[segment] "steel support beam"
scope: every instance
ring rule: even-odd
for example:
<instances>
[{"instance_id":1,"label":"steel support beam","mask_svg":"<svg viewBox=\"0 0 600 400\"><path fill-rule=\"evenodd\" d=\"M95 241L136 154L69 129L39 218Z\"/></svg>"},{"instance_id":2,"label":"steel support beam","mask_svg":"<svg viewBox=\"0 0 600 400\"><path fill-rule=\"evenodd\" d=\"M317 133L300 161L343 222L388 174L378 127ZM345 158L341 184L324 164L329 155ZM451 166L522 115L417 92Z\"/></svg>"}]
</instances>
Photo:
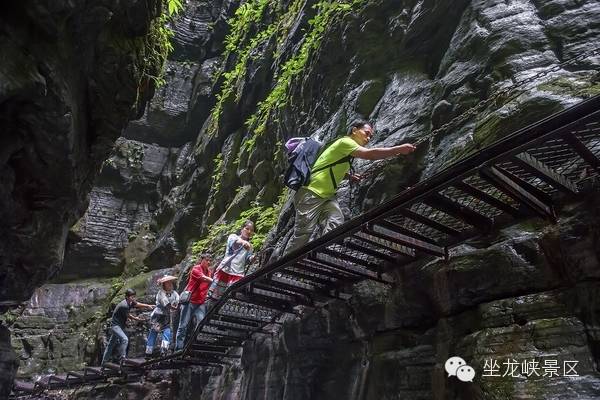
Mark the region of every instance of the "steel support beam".
<instances>
[{"instance_id":1,"label":"steel support beam","mask_svg":"<svg viewBox=\"0 0 600 400\"><path fill-rule=\"evenodd\" d=\"M346 240L345 240L342 245L352 250L357 251L370 256L378 259L385 263L395 263L396 259L392 256L381 252L377 250L367 247L362 244L356 243L358 241Z\"/></svg>"},{"instance_id":2,"label":"steel support beam","mask_svg":"<svg viewBox=\"0 0 600 400\"><path fill-rule=\"evenodd\" d=\"M216 328L223 330L231 330L233 331L247 333L250 329L247 327L233 326L222 323L216 319L210 319L209 321L205 323L205 326Z\"/></svg>"},{"instance_id":3,"label":"steel support beam","mask_svg":"<svg viewBox=\"0 0 600 400\"><path fill-rule=\"evenodd\" d=\"M600 159L573 133L569 132L562 136L563 140L589 165L596 170L600 170Z\"/></svg>"},{"instance_id":4,"label":"steel support beam","mask_svg":"<svg viewBox=\"0 0 600 400\"><path fill-rule=\"evenodd\" d=\"M344 270L337 269L333 269L326 265L320 264L315 262L311 259L304 259L304 260L297 262L297 268L306 270L312 273L318 274L322 276L326 276L332 279L331 283L337 285L341 281L351 282L357 280L357 276L350 273Z\"/></svg>"},{"instance_id":5,"label":"steel support beam","mask_svg":"<svg viewBox=\"0 0 600 400\"><path fill-rule=\"evenodd\" d=\"M447 235L454 237L460 237L461 233L460 231L419 214L407 208L399 208L397 213L423 225L427 226Z\"/></svg>"},{"instance_id":6,"label":"steel support beam","mask_svg":"<svg viewBox=\"0 0 600 400\"><path fill-rule=\"evenodd\" d=\"M293 314L297 313L293 310L293 306L286 302L282 302L274 303L272 299L266 298L263 296L254 295L251 297L240 292L236 292L233 296L234 299L239 301L258 306L271 309L277 311Z\"/></svg>"},{"instance_id":7,"label":"steel support beam","mask_svg":"<svg viewBox=\"0 0 600 400\"><path fill-rule=\"evenodd\" d=\"M377 274L381 273L382 266L375 263L364 260L350 253L341 252L335 249L326 248L318 252L323 254L345 261L349 262L353 264L361 267L373 272Z\"/></svg>"},{"instance_id":8,"label":"steel support beam","mask_svg":"<svg viewBox=\"0 0 600 400\"><path fill-rule=\"evenodd\" d=\"M272 276L270 284L283 289L288 290L293 290L297 291L301 293L305 296L311 299L313 306L314 304L314 296L331 298L332 299L340 299L340 297L335 295L330 292L333 290L319 286L312 286L315 284L306 284L302 285L303 282L298 282L294 280L288 280L283 277ZM288 269L281 273L289 274Z\"/></svg>"},{"instance_id":9,"label":"steel support beam","mask_svg":"<svg viewBox=\"0 0 600 400\"><path fill-rule=\"evenodd\" d=\"M484 191L464 182L460 182L453 185L456 188L489 205L510 215L515 218L520 218L527 216L522 211L508 204L489 194Z\"/></svg>"},{"instance_id":10,"label":"steel support beam","mask_svg":"<svg viewBox=\"0 0 600 400\"><path fill-rule=\"evenodd\" d=\"M549 196L543 192L528 183L508 172L497 167L492 167L481 170L481 176L502 191L517 201L526 206L540 216L552 221L556 221L556 216L552 202Z\"/></svg>"},{"instance_id":11,"label":"steel support beam","mask_svg":"<svg viewBox=\"0 0 600 400\"><path fill-rule=\"evenodd\" d=\"M235 319L241 323L243 322L250 326L258 326L261 324L268 323L272 319L269 317L262 317L248 313L235 312L227 310L221 309L218 313L213 316L217 319L221 318L225 318L222 320L227 320L227 318Z\"/></svg>"},{"instance_id":12,"label":"steel support beam","mask_svg":"<svg viewBox=\"0 0 600 400\"><path fill-rule=\"evenodd\" d=\"M220 311L216 316L210 320L216 321L220 321L242 325L245 325L251 328L255 328L260 327L260 323L265 321L251 320L241 316L240 317L221 314Z\"/></svg>"},{"instance_id":13,"label":"steel support beam","mask_svg":"<svg viewBox=\"0 0 600 400\"><path fill-rule=\"evenodd\" d=\"M344 273L348 273L360 278L373 280L382 283L392 283L393 281L381 278L375 274L362 271L354 265L349 262L327 255L319 253L311 255L311 260L316 263L326 266Z\"/></svg>"},{"instance_id":14,"label":"steel support beam","mask_svg":"<svg viewBox=\"0 0 600 400\"><path fill-rule=\"evenodd\" d=\"M368 234L379 237L386 240L400 244L404 246L409 247L422 252L440 257L447 258L447 253L444 247L409 236L403 234L387 228L387 227L375 223L367 226L366 230Z\"/></svg>"},{"instance_id":15,"label":"steel support beam","mask_svg":"<svg viewBox=\"0 0 600 400\"><path fill-rule=\"evenodd\" d=\"M416 258L416 254L414 249L403 246L393 241L383 239L377 236L368 234L365 230L368 228L364 228L364 230L356 232L351 236L366 244L373 246L389 251L394 254L398 257L404 257L412 259ZM402 249L397 248L402 246Z\"/></svg>"},{"instance_id":16,"label":"steel support beam","mask_svg":"<svg viewBox=\"0 0 600 400\"><path fill-rule=\"evenodd\" d=\"M318 285L319 287L328 286L334 284L334 281L330 280L331 279L326 279L321 276L315 276L316 274L312 275L301 270L297 267L288 267L281 271L282 274L292 276L296 278L303 279L313 285ZM292 270L291 268L296 268Z\"/></svg>"},{"instance_id":17,"label":"steel support beam","mask_svg":"<svg viewBox=\"0 0 600 400\"><path fill-rule=\"evenodd\" d=\"M217 339L232 340L246 340L248 336L247 332L243 332L247 334L238 334L222 329L206 324L201 328L203 329L207 328L208 329L200 332L206 335L211 336ZM205 321L208 323L211 321Z\"/></svg>"},{"instance_id":18,"label":"steel support beam","mask_svg":"<svg viewBox=\"0 0 600 400\"><path fill-rule=\"evenodd\" d=\"M204 337L200 338L196 337L195 342L198 344L204 344L221 346L234 347L241 347L246 338L225 338L213 336L210 340ZM204 332L200 333L204 335Z\"/></svg>"},{"instance_id":19,"label":"steel support beam","mask_svg":"<svg viewBox=\"0 0 600 400\"><path fill-rule=\"evenodd\" d=\"M279 302L283 302L287 304L291 307L295 306L298 301L297 296L294 295L281 290L276 289L263 284L257 283L252 283L249 294L253 296L258 296L262 297L267 301L279 303Z\"/></svg>"},{"instance_id":20,"label":"steel support beam","mask_svg":"<svg viewBox=\"0 0 600 400\"><path fill-rule=\"evenodd\" d=\"M481 231L486 232L491 230L493 225L493 221L485 216L461 204L456 202L445 196L439 193L432 194L434 195L429 196L423 200L423 203L446 214L459 220L463 221Z\"/></svg>"},{"instance_id":21,"label":"steel support beam","mask_svg":"<svg viewBox=\"0 0 600 400\"><path fill-rule=\"evenodd\" d=\"M216 359L221 358L239 359L243 356L218 352L201 350L192 350L190 354L194 354L211 357Z\"/></svg>"},{"instance_id":22,"label":"steel support beam","mask_svg":"<svg viewBox=\"0 0 600 400\"><path fill-rule=\"evenodd\" d=\"M513 162L534 175L543 181L555 188L569 194L577 194L579 191L576 184L567 177L555 171L554 170L526 152L524 152L512 158Z\"/></svg>"}]
</instances>

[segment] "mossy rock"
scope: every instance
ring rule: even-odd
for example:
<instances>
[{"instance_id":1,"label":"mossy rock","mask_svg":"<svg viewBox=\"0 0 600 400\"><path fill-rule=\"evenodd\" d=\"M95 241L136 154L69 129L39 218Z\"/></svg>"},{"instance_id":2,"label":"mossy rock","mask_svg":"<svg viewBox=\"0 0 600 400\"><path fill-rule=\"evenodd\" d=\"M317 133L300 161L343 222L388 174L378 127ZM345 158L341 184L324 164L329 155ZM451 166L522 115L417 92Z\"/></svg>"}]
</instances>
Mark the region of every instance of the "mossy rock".
<instances>
[{"instance_id":1,"label":"mossy rock","mask_svg":"<svg viewBox=\"0 0 600 400\"><path fill-rule=\"evenodd\" d=\"M138 169L142 166L145 153L145 146L139 142L131 141L117 141L115 148L115 153L120 156L121 159L125 160L128 167Z\"/></svg>"},{"instance_id":2,"label":"mossy rock","mask_svg":"<svg viewBox=\"0 0 600 400\"><path fill-rule=\"evenodd\" d=\"M70 233L71 233L81 238L83 230L83 226L85 223L85 217L81 217L70 229Z\"/></svg>"},{"instance_id":3,"label":"mossy rock","mask_svg":"<svg viewBox=\"0 0 600 400\"><path fill-rule=\"evenodd\" d=\"M558 112L564 108L562 104L557 100L542 96L538 96L527 100L521 104L505 106L497 112L489 115L477 122L473 136L474 142L479 148L487 146L499 139L508 135L520 129L549 115Z\"/></svg>"},{"instance_id":4,"label":"mossy rock","mask_svg":"<svg viewBox=\"0 0 600 400\"><path fill-rule=\"evenodd\" d=\"M245 186L238 188L234 198L233 198L224 214L223 218L226 220L234 220L244 210L250 207L250 203L255 199L254 191L254 187L250 185L245 185Z\"/></svg>"},{"instance_id":5,"label":"mossy rock","mask_svg":"<svg viewBox=\"0 0 600 400\"><path fill-rule=\"evenodd\" d=\"M375 106L381 98L385 90L385 86L383 82L379 80L375 80L368 83L365 87L359 94L357 99L356 108L357 112L364 117L368 116L372 113Z\"/></svg>"},{"instance_id":6,"label":"mossy rock","mask_svg":"<svg viewBox=\"0 0 600 400\"><path fill-rule=\"evenodd\" d=\"M126 278L140 274L153 269L161 268L160 264L150 262L146 262L154 249L155 251L156 237L156 233L147 222L138 226L136 231L129 234L129 242L123 251L123 272L122 276Z\"/></svg>"},{"instance_id":7,"label":"mossy rock","mask_svg":"<svg viewBox=\"0 0 600 400\"><path fill-rule=\"evenodd\" d=\"M489 249L485 251L475 252L472 254L452 257L448 265L450 270L455 271L461 271L465 272L472 271L477 271L482 269L482 265L493 265L498 268L503 267L507 268L510 267L510 259L503 251L496 249Z\"/></svg>"},{"instance_id":8,"label":"mossy rock","mask_svg":"<svg viewBox=\"0 0 600 400\"><path fill-rule=\"evenodd\" d=\"M259 186L265 185L271 178L273 170L271 164L266 160L262 160L257 163L252 172L252 177L255 182Z\"/></svg>"},{"instance_id":9,"label":"mossy rock","mask_svg":"<svg viewBox=\"0 0 600 400\"><path fill-rule=\"evenodd\" d=\"M514 398L515 390L515 383L514 379L509 376L502 377L488 378L487 380L483 379L480 380L483 392L487 398L494 400L499 400L510 399Z\"/></svg>"},{"instance_id":10,"label":"mossy rock","mask_svg":"<svg viewBox=\"0 0 600 400\"><path fill-rule=\"evenodd\" d=\"M256 198L257 201L262 204L270 204L274 203L278 201L278 197L280 196L282 192L281 185L277 182L270 182L264 185L257 195Z\"/></svg>"},{"instance_id":11,"label":"mossy rock","mask_svg":"<svg viewBox=\"0 0 600 400\"><path fill-rule=\"evenodd\" d=\"M580 77L570 77L562 76L544 83L536 87L540 90L563 96L567 95L575 97L588 98L600 94L600 80L587 79Z\"/></svg>"},{"instance_id":12,"label":"mossy rock","mask_svg":"<svg viewBox=\"0 0 600 400\"><path fill-rule=\"evenodd\" d=\"M146 296L148 291L148 287L153 277L156 273L156 271L152 271L150 272L142 273L130 278L125 280L122 287L115 295L111 301L111 305L114 306L125 298L124 295L126 289L131 288L136 291L136 297L139 299Z\"/></svg>"}]
</instances>

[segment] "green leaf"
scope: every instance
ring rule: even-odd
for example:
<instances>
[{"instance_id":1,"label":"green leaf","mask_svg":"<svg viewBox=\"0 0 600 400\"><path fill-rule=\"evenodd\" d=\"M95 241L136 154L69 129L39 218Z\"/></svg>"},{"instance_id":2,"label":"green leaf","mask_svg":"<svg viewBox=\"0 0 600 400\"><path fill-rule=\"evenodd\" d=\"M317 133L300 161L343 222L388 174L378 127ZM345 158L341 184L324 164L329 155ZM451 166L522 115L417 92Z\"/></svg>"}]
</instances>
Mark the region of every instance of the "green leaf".
<instances>
[{"instance_id":1,"label":"green leaf","mask_svg":"<svg viewBox=\"0 0 600 400\"><path fill-rule=\"evenodd\" d=\"M168 12L169 16L173 16L183 9L183 6L181 0L167 0L167 4Z\"/></svg>"}]
</instances>

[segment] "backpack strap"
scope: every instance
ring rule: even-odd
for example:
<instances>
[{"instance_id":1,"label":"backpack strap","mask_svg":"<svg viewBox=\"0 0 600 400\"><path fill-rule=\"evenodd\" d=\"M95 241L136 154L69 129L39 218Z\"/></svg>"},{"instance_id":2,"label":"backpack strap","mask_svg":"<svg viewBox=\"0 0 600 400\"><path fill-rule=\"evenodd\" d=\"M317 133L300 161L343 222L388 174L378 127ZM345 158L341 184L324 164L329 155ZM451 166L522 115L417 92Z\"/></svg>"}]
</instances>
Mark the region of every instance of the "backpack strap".
<instances>
[{"instance_id":1,"label":"backpack strap","mask_svg":"<svg viewBox=\"0 0 600 400\"><path fill-rule=\"evenodd\" d=\"M350 167L352 168L352 163L353 157L349 155L339 160L324 166L311 171L312 174L329 168L330 175L334 189L337 189L338 186L334 176L332 167L339 164L346 163L346 162L350 163Z\"/></svg>"}]
</instances>

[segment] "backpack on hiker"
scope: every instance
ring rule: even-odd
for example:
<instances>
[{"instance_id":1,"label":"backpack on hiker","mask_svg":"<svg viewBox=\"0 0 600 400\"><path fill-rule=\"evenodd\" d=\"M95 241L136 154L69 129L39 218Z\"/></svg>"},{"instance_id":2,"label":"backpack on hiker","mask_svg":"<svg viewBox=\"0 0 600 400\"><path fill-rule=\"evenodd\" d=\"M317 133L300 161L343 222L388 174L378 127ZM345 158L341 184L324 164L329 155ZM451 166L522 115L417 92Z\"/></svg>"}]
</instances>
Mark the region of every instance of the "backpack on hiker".
<instances>
[{"instance_id":1,"label":"backpack on hiker","mask_svg":"<svg viewBox=\"0 0 600 400\"><path fill-rule=\"evenodd\" d=\"M329 168L332 181L334 188L337 188L337 183L331 168L336 165L347 162L351 164L352 156L347 156L335 162L326 165L314 170L311 169L321 152L323 145L322 143L310 137L298 137L289 139L285 144L288 160L288 167L284 176L284 184L291 189L297 190L301 187L309 184L311 173L315 173Z\"/></svg>"}]
</instances>

